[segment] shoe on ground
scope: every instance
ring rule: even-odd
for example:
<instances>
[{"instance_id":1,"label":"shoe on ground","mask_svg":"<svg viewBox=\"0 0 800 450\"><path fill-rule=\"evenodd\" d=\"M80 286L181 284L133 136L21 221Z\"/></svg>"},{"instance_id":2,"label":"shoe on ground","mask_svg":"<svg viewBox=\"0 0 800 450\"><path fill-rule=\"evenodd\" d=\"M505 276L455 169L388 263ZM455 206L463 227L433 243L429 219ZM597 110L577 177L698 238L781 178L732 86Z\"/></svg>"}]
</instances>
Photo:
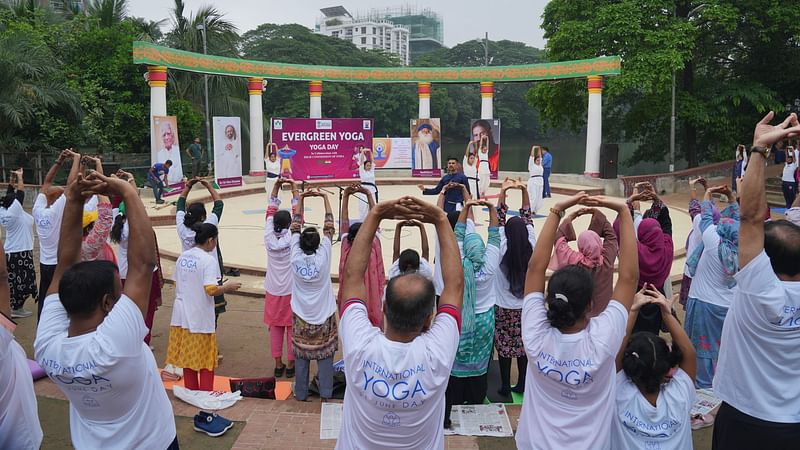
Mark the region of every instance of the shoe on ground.
<instances>
[{"instance_id":1,"label":"shoe on ground","mask_svg":"<svg viewBox=\"0 0 800 450\"><path fill-rule=\"evenodd\" d=\"M194 427L195 431L202 432L212 437L217 437L221 436L231 428L233 427L233 422L215 414L202 411L194 416Z\"/></svg>"},{"instance_id":2,"label":"shoe on ground","mask_svg":"<svg viewBox=\"0 0 800 450\"><path fill-rule=\"evenodd\" d=\"M23 318L30 317L33 313L30 311L26 310L22 308L17 308L19 309L13 309L11 312L11 317L14 318Z\"/></svg>"},{"instance_id":3,"label":"shoe on ground","mask_svg":"<svg viewBox=\"0 0 800 450\"><path fill-rule=\"evenodd\" d=\"M157 199L156 204L163 204L166 202L163 200L158 200Z\"/></svg>"}]
</instances>

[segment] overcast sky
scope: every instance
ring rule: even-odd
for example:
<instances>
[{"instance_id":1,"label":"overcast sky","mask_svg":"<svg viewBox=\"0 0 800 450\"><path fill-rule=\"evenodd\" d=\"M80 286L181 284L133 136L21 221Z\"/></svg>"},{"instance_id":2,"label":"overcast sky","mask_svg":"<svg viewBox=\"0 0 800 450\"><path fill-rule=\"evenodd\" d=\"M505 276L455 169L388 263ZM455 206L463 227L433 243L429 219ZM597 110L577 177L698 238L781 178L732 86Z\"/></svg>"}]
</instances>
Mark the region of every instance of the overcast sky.
<instances>
[{"instance_id":1,"label":"overcast sky","mask_svg":"<svg viewBox=\"0 0 800 450\"><path fill-rule=\"evenodd\" d=\"M185 0L187 16L202 5L210 4L216 7L243 32L253 29L264 23L275 23L280 24L297 23L313 29L317 17L321 16L320 8L342 5L354 16L359 12L365 12L371 8L382 8L406 4L431 9L443 18L445 45L449 47L468 40L483 36L488 31L490 40L500 40L505 39L522 42L535 47L544 48L543 32L539 27L546 0L438 0L425 3L413 1L408 2L383 0L310 0L284 1L268 0ZM130 0L129 14L153 20L168 19L173 2L169 0Z\"/></svg>"}]
</instances>

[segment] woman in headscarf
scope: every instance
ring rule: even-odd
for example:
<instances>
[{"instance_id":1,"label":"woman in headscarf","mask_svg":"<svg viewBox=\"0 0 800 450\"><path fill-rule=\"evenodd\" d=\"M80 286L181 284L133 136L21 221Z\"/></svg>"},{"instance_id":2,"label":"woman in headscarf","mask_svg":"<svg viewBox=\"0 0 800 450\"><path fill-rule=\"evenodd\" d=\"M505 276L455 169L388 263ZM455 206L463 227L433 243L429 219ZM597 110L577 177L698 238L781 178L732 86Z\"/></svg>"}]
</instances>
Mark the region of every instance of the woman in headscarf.
<instances>
[{"instance_id":1,"label":"woman in headscarf","mask_svg":"<svg viewBox=\"0 0 800 450\"><path fill-rule=\"evenodd\" d=\"M367 301L368 316L372 325L383 329L383 322L382 301L386 279L379 232L373 237L369 263L364 281L367 288ZM369 190L362 185L351 185L344 190L342 202L342 209L340 215L341 245L339 268L339 274L343 277L345 264L354 240L360 228L361 222L350 225L349 220L349 199L351 195L359 194L363 195L371 210L374 205L374 199ZM337 304L342 304L342 300L340 290L337 296Z\"/></svg>"},{"instance_id":2,"label":"woman in headscarf","mask_svg":"<svg viewBox=\"0 0 800 450\"><path fill-rule=\"evenodd\" d=\"M464 275L464 288L461 332L458 350L451 372L445 396L445 409L444 428L450 428L450 413L452 405L471 404L482 404L486 396L488 365L492 355L495 324L493 307L495 302L494 280L500 259L500 238L497 213L493 205L485 200L469 200L461 211L455 229L455 234L460 250ZM490 212L487 246L476 232L467 233L466 220L473 206L486 206Z\"/></svg>"},{"instance_id":3,"label":"woman in headscarf","mask_svg":"<svg viewBox=\"0 0 800 450\"><path fill-rule=\"evenodd\" d=\"M502 185L497 210L499 218L501 245L501 259L500 268L502 273L495 277L496 300L495 311L495 346L498 352L501 381L501 387L498 393L502 396L510 396L512 389L510 382L512 358L517 358L518 378L514 391L519 393L524 392L527 360L523 346L521 331L521 312L523 304L525 278L529 260L536 241L526 185L507 178ZM506 191L510 189L520 189L522 196L522 206L517 217L513 217L506 221L507 206Z\"/></svg>"},{"instance_id":4,"label":"woman in headscarf","mask_svg":"<svg viewBox=\"0 0 800 450\"><path fill-rule=\"evenodd\" d=\"M614 265L619 249L618 241L613 228L603 213L593 208L582 208L566 216L559 226L557 233L553 256L550 262L549 269L555 271L567 265L578 265L588 270L592 275L594 288L590 308L586 315L591 318L599 315L606 307L611 299L613 288L613 279ZM577 238L578 251L573 250L568 243L576 240L575 232L572 223L576 218L588 214L592 216L588 230L582 232Z\"/></svg>"},{"instance_id":5,"label":"woman in headscarf","mask_svg":"<svg viewBox=\"0 0 800 450\"><path fill-rule=\"evenodd\" d=\"M710 388L718 356L723 323L727 313L736 283L733 277L738 271L738 248L739 208L731 191L727 186L719 186L707 190L701 208L701 219L698 227L692 232L702 236L702 240L687 258L688 271L693 277L686 307L685 328L695 348L697 355L697 370L696 385L701 388ZM721 217L717 226L713 222L713 204L710 197L714 193L721 193L727 196L729 204L721 213Z\"/></svg>"}]
</instances>

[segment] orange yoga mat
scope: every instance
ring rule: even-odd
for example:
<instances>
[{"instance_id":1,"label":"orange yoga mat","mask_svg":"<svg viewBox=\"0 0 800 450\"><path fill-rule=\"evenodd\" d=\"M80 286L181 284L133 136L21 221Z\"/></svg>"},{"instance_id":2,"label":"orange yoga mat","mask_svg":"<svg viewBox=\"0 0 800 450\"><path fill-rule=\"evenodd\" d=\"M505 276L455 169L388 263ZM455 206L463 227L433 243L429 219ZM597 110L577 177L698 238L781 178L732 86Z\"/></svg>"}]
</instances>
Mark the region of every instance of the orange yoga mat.
<instances>
[{"instance_id":1,"label":"orange yoga mat","mask_svg":"<svg viewBox=\"0 0 800 450\"><path fill-rule=\"evenodd\" d=\"M276 400L286 400L290 398L292 394L292 381L276 381ZM214 390L222 392L231 392L230 387L230 377L215 375L214 380ZM167 381L162 379L165 388L171 390L175 384L184 387L183 379L176 381Z\"/></svg>"}]
</instances>

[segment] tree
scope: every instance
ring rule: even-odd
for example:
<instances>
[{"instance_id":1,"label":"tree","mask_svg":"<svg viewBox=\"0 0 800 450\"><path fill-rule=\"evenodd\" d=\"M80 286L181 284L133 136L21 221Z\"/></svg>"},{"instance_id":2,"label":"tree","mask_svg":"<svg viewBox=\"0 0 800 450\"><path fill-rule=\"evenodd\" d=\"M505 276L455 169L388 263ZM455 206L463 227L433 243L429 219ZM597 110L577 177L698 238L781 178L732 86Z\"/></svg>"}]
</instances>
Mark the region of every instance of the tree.
<instances>
[{"instance_id":1,"label":"tree","mask_svg":"<svg viewBox=\"0 0 800 450\"><path fill-rule=\"evenodd\" d=\"M120 22L127 17L128 0L88 0L85 5L85 13L90 16L95 17L99 20L100 25L104 27L109 27Z\"/></svg>"}]
</instances>

